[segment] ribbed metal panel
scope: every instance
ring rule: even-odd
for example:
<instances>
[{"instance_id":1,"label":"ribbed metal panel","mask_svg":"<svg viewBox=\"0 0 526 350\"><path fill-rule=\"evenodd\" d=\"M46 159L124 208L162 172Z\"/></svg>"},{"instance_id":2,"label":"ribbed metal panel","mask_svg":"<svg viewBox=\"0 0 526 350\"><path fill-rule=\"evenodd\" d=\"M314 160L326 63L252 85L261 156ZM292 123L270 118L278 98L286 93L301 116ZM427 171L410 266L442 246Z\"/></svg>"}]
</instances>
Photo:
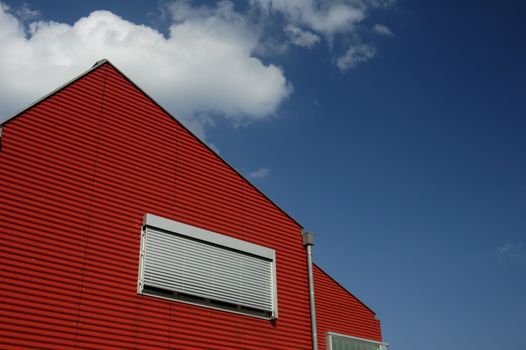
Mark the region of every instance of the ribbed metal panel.
<instances>
[{"instance_id":1,"label":"ribbed metal panel","mask_svg":"<svg viewBox=\"0 0 526 350\"><path fill-rule=\"evenodd\" d=\"M318 266L314 265L314 277L317 321L318 341L319 349L327 349L327 332L333 332L375 341L382 341L381 335L380 322L375 318L375 314L356 298L336 282L322 270Z\"/></svg>"},{"instance_id":2,"label":"ribbed metal panel","mask_svg":"<svg viewBox=\"0 0 526 350\"><path fill-rule=\"evenodd\" d=\"M198 241L172 233L168 233L148 228L144 237L145 242L144 257L144 286L153 287L233 304L273 312L273 304L272 261L207 243L203 241Z\"/></svg>"},{"instance_id":3,"label":"ribbed metal panel","mask_svg":"<svg viewBox=\"0 0 526 350\"><path fill-rule=\"evenodd\" d=\"M8 123L3 130L0 158L0 216L2 220L0 253L1 273L4 284L0 299L0 348L70 348L99 349L103 348L242 349L310 349L309 309L305 252L301 243L300 227L127 80L109 64L104 64ZM277 282L279 294L279 320L271 321L137 294L136 288L141 227L144 213L151 213L275 249Z\"/></svg>"}]
</instances>

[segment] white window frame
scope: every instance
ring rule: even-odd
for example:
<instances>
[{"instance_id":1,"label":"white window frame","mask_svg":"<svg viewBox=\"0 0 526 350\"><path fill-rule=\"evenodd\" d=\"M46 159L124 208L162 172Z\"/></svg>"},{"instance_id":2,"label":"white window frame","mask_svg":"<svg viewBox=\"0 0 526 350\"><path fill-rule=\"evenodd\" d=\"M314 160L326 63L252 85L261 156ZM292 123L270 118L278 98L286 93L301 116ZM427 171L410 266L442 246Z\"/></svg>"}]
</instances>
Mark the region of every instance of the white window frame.
<instances>
[{"instance_id":1,"label":"white window frame","mask_svg":"<svg viewBox=\"0 0 526 350\"><path fill-rule=\"evenodd\" d=\"M143 228L141 234L139 261L139 268L137 289L137 293L143 295L147 295L210 308L267 319L276 319L278 315L277 281L276 280L276 253L274 249L269 248L221 234L197 227L151 214L146 214L144 217ZM271 277L272 311L270 315L263 316L249 312L239 311L207 304L173 298L169 296L165 296L155 293L149 293L144 284L144 272L146 240L147 238L146 231L146 227L154 229L158 229L196 240L230 249L263 258L271 262Z\"/></svg>"},{"instance_id":2,"label":"white window frame","mask_svg":"<svg viewBox=\"0 0 526 350\"><path fill-rule=\"evenodd\" d=\"M345 338L346 339L358 341L365 342L378 345L378 350L387 350L389 346L388 343L376 341L364 338L356 337L342 334L334 332L327 332L327 346L328 350L333 350L333 342L332 344L333 337Z\"/></svg>"}]
</instances>

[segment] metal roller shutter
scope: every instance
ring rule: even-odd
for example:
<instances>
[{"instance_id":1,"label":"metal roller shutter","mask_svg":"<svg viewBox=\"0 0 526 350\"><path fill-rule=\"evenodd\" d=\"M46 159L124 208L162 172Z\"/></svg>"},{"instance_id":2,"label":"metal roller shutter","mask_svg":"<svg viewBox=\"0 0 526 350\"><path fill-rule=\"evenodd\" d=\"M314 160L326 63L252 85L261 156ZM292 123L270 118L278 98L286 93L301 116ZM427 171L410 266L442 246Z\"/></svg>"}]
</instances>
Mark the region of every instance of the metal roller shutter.
<instances>
[{"instance_id":1,"label":"metal roller shutter","mask_svg":"<svg viewBox=\"0 0 526 350\"><path fill-rule=\"evenodd\" d=\"M230 237L192 227L192 229L202 231L197 234L187 234L186 225L170 221L177 224L176 231L168 231L154 227L146 226L143 235L141 261L140 292L150 287L160 290L203 298L207 300L217 301L229 305L264 311L270 315L275 315L274 286L275 288L273 260L265 257L252 254L254 250L247 252L241 250L245 244L252 248L273 251L267 248L234 239Z\"/></svg>"},{"instance_id":2,"label":"metal roller shutter","mask_svg":"<svg viewBox=\"0 0 526 350\"><path fill-rule=\"evenodd\" d=\"M343 335L339 334L329 333L328 336L329 350L387 350L387 344L379 342L348 336Z\"/></svg>"}]
</instances>

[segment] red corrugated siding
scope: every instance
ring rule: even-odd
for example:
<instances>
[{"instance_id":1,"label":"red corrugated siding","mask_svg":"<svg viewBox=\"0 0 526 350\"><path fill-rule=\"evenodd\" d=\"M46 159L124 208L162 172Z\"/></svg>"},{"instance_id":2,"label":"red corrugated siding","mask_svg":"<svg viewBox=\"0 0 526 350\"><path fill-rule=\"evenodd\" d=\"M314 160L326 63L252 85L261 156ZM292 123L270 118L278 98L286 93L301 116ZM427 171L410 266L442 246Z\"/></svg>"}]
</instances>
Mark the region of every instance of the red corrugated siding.
<instances>
[{"instance_id":1,"label":"red corrugated siding","mask_svg":"<svg viewBox=\"0 0 526 350\"><path fill-rule=\"evenodd\" d=\"M0 214L2 220L0 258L3 287L0 296L0 348L77 348L274 349L307 349L311 347L305 250L301 243L300 227L127 80L109 64L104 64L11 121L4 129L2 150L0 154L0 182L2 187ZM279 319L274 322L135 294L136 286L140 227L145 213L152 213L276 249L279 302Z\"/></svg>"},{"instance_id":2,"label":"red corrugated siding","mask_svg":"<svg viewBox=\"0 0 526 350\"><path fill-rule=\"evenodd\" d=\"M319 349L327 349L327 332L333 332L378 341L382 341L381 334L380 321L375 318L375 314L351 294L336 282L322 270L318 266L314 265L314 276L318 339Z\"/></svg>"}]
</instances>

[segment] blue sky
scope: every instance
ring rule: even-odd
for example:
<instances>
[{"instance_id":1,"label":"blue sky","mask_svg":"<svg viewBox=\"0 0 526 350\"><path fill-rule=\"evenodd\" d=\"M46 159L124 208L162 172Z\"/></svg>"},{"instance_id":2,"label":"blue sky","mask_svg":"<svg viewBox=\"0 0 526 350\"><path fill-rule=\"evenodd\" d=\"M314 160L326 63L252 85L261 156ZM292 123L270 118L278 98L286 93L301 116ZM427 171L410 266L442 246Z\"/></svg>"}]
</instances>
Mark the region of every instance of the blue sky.
<instances>
[{"instance_id":1,"label":"blue sky","mask_svg":"<svg viewBox=\"0 0 526 350\"><path fill-rule=\"evenodd\" d=\"M526 5L523 1L386 1L360 0L341 2L305 0L283 3L274 0L229 3L124 1L29 1L25 3L5 0L0 18L0 120L88 68L100 56L107 57L199 135L307 229L316 232L315 261L374 310L382 321L384 337L393 350L494 349L526 350L526 106L526 36L524 32ZM112 29L126 37L108 43ZM185 61L181 51L196 59L199 65ZM144 59L152 63L151 71L144 74ZM22 78L27 71L32 82L30 89ZM94 23L103 23L97 32L90 31ZM180 66L187 76L172 72ZM96 9L112 12L92 14Z\"/></svg>"}]
</instances>

